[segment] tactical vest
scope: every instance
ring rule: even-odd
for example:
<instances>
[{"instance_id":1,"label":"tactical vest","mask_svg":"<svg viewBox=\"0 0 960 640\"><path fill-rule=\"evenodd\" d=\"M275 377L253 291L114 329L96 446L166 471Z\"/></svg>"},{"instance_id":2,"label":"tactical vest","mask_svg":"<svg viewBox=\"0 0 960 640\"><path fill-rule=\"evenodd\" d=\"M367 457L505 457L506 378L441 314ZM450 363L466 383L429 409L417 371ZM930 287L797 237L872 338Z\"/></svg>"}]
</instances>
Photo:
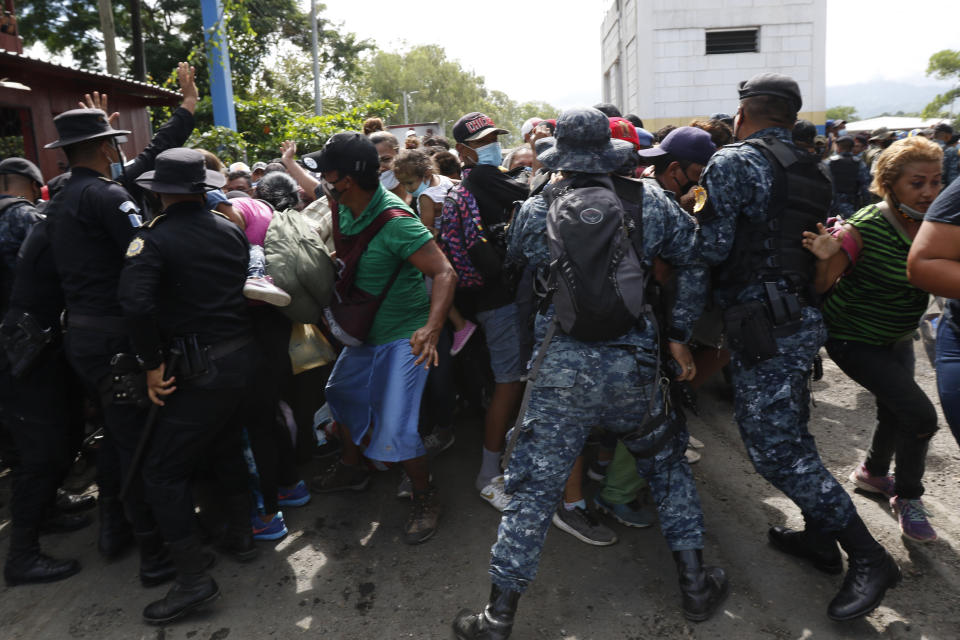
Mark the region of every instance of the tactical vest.
<instances>
[{"instance_id":1,"label":"tactical vest","mask_svg":"<svg viewBox=\"0 0 960 640\"><path fill-rule=\"evenodd\" d=\"M856 196L859 192L858 184L859 174L859 163L854 157L838 155L831 158L829 163L829 167L833 180L833 189L835 193L851 196Z\"/></svg>"},{"instance_id":2,"label":"tactical vest","mask_svg":"<svg viewBox=\"0 0 960 640\"><path fill-rule=\"evenodd\" d=\"M770 164L774 176L765 218L754 220L740 216L737 221L734 243L728 258L719 268L716 281L719 286L745 286L752 283L776 282L785 279L795 293L808 294L814 276L816 257L802 246L802 232L807 231L817 232L817 223L825 223L832 196L831 184L825 170L816 157L792 147L771 136L761 139L751 139L731 146L750 145L762 152Z\"/></svg>"}]
</instances>

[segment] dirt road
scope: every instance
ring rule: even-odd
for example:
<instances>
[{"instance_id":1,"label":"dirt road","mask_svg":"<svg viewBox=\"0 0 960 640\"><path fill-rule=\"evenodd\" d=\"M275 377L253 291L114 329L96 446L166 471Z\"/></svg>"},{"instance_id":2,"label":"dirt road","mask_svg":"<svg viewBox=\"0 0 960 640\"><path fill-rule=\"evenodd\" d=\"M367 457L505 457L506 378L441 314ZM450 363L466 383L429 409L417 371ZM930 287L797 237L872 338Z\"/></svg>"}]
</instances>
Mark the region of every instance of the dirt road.
<instances>
[{"instance_id":1,"label":"dirt road","mask_svg":"<svg viewBox=\"0 0 960 640\"><path fill-rule=\"evenodd\" d=\"M207 611L161 629L142 624L139 613L147 602L162 595L164 588L142 589L137 578L137 560L133 555L109 565L95 553L95 529L44 538L45 548L59 555L79 557L85 569L76 576L57 584L3 589L0 596L0 638L40 640L73 638L175 640L273 639L304 637L339 639L449 639L449 623L459 608L483 605L489 588L486 566L500 516L477 496L471 485L479 460L480 424L475 419L458 425L456 445L438 459L434 471L446 508L438 535L415 549L404 545L399 535L408 504L395 498L397 471L380 473L365 493L316 497L308 506L287 512L291 535L277 544L262 544L260 559L243 566L222 557L213 572L223 591L222 599ZM831 623L824 611L840 582L769 548L765 530L773 524L801 525L799 511L752 470L732 420L730 407L710 385L700 395L702 419L691 418L691 432L706 444L703 460L694 467L707 520L707 560L726 568L732 583L730 598L713 620L696 625L685 622L680 613L675 568L658 530L616 529L621 541L610 548L592 548L553 528L549 534L538 579L521 601L514 638L586 640L673 638L801 639L813 638L956 639L960 633L960 452L945 423L932 442L927 467L925 500L941 539L927 546L904 541L886 505L857 493L854 501L871 530L902 564L904 581L870 617L850 623ZM827 466L841 479L862 459L874 420L873 398L846 378L829 360L825 360L825 379L815 384L811 426ZM925 361L918 363L918 377L935 400L934 376ZM4 511L0 536L0 552L5 554L10 526ZM0 500L8 503L9 479L0 479Z\"/></svg>"}]
</instances>

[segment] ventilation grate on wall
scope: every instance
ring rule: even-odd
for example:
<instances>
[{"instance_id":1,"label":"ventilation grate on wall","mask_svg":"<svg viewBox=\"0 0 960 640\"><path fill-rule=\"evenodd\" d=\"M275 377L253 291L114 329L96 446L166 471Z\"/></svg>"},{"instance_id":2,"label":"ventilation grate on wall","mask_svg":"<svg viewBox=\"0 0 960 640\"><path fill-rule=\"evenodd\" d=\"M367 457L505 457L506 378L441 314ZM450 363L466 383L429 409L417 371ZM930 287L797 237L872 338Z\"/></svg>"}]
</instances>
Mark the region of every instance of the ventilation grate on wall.
<instances>
[{"instance_id":1,"label":"ventilation grate on wall","mask_svg":"<svg viewBox=\"0 0 960 640\"><path fill-rule=\"evenodd\" d=\"M758 28L727 30L706 30L706 55L717 54L746 53L758 52Z\"/></svg>"}]
</instances>

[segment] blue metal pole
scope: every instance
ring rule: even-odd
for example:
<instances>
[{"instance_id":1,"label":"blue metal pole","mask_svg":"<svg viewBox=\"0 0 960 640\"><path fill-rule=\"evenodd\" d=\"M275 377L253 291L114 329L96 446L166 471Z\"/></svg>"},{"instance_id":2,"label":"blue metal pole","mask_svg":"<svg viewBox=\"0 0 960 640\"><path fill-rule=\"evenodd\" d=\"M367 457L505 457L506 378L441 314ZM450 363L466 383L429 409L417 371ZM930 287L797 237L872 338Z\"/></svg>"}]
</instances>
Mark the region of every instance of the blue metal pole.
<instances>
[{"instance_id":1,"label":"blue metal pole","mask_svg":"<svg viewBox=\"0 0 960 640\"><path fill-rule=\"evenodd\" d=\"M224 22L221 18L222 9L220 0L201 0L202 13L207 55L214 120L214 124L236 130L236 123L228 45Z\"/></svg>"}]
</instances>

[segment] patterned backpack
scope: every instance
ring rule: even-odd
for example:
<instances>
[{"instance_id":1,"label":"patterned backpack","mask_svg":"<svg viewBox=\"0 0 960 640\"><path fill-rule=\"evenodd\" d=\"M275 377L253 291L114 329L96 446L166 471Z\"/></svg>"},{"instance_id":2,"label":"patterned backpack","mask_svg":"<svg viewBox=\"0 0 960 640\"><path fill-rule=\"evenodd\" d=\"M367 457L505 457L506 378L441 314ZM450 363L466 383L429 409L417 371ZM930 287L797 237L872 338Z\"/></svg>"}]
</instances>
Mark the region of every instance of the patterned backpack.
<instances>
[{"instance_id":1,"label":"patterned backpack","mask_svg":"<svg viewBox=\"0 0 960 640\"><path fill-rule=\"evenodd\" d=\"M457 288L480 288L486 282L471 260L470 249L487 241L484 235L478 207L475 198L471 192L460 184L453 187L448 193L442 208L439 243L458 275Z\"/></svg>"}]
</instances>

